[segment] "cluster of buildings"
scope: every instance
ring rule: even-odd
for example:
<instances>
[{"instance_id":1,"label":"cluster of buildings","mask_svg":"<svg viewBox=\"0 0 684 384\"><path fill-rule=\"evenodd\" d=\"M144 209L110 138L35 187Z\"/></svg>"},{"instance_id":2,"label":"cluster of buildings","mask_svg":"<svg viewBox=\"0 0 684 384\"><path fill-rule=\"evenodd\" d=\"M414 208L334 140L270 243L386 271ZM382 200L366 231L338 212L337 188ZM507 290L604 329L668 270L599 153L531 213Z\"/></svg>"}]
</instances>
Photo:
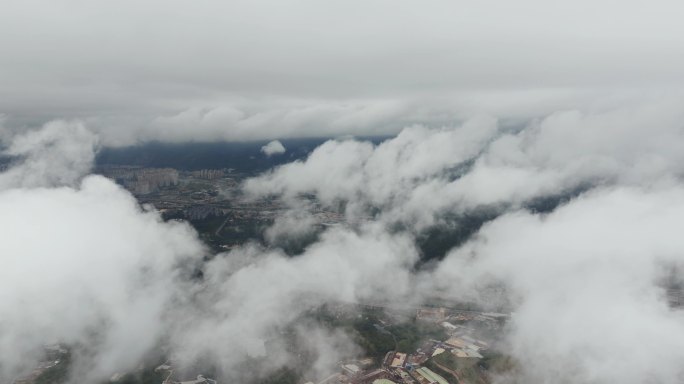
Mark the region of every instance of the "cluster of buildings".
<instances>
[{"instance_id":1,"label":"cluster of buildings","mask_svg":"<svg viewBox=\"0 0 684 384\"><path fill-rule=\"evenodd\" d=\"M346 375L350 384L450 384L445 378L426 367L419 365L427 361L427 356L419 351L415 354L410 354L393 351L388 352L383 360L381 367L373 370L353 372L354 373Z\"/></svg>"},{"instance_id":2,"label":"cluster of buildings","mask_svg":"<svg viewBox=\"0 0 684 384\"><path fill-rule=\"evenodd\" d=\"M417 320L431 322L439 322L445 320L447 317L447 312L446 308L441 307L439 308L421 308L417 310L416 317Z\"/></svg>"},{"instance_id":3,"label":"cluster of buildings","mask_svg":"<svg viewBox=\"0 0 684 384\"><path fill-rule=\"evenodd\" d=\"M442 317L438 322L440 326L444 328L447 334L450 336L447 340L435 343L432 349L432 356L436 356L444 352L448 352L459 358L483 358L481 352L489 348L489 343L474 336L474 330L470 324L476 323L482 328L493 328L499 326L499 319L508 316L504 314L466 311L457 312L450 315Z\"/></svg>"},{"instance_id":4,"label":"cluster of buildings","mask_svg":"<svg viewBox=\"0 0 684 384\"><path fill-rule=\"evenodd\" d=\"M56 366L62 362L59 360L52 360L50 361L45 361L41 362L27 375L13 381L13 384L33 384L39 376L40 376L47 370Z\"/></svg>"},{"instance_id":5,"label":"cluster of buildings","mask_svg":"<svg viewBox=\"0 0 684 384\"><path fill-rule=\"evenodd\" d=\"M116 181L134 194L139 195L146 195L158 191L160 188L177 185L179 181L179 174L176 169L168 168L145 168L126 166L113 166L100 169L101 174Z\"/></svg>"},{"instance_id":6,"label":"cluster of buildings","mask_svg":"<svg viewBox=\"0 0 684 384\"><path fill-rule=\"evenodd\" d=\"M216 380L206 377L200 374L193 378L186 380L179 380L174 377L174 370L169 364L165 363L155 368L155 372L165 374L165 378L161 384L217 384Z\"/></svg>"},{"instance_id":7,"label":"cluster of buildings","mask_svg":"<svg viewBox=\"0 0 684 384\"><path fill-rule=\"evenodd\" d=\"M684 290L676 288L667 289L666 293L669 304L673 307L678 308L684 307Z\"/></svg>"},{"instance_id":8,"label":"cluster of buildings","mask_svg":"<svg viewBox=\"0 0 684 384\"><path fill-rule=\"evenodd\" d=\"M209 378L207 378L202 375L198 375L195 379L191 379L183 381L177 381L168 379L162 382L164 383L161 384L217 384L217 381Z\"/></svg>"},{"instance_id":9,"label":"cluster of buildings","mask_svg":"<svg viewBox=\"0 0 684 384\"><path fill-rule=\"evenodd\" d=\"M432 346L432 342L418 349L415 353L409 354L396 351L390 351L386 355L378 368L373 359L367 358L341 364L339 373L334 374L317 384L450 384L445 378L426 367L422 366L430 357L429 350ZM424 352L422 348L429 348ZM315 384L311 382L307 384Z\"/></svg>"},{"instance_id":10,"label":"cluster of buildings","mask_svg":"<svg viewBox=\"0 0 684 384\"><path fill-rule=\"evenodd\" d=\"M459 336L453 336L439 345L433 353L433 356L448 351L458 357L482 358L483 356L479 353L488 348L488 344L485 342L471 337L467 335L461 335Z\"/></svg>"},{"instance_id":11,"label":"cluster of buildings","mask_svg":"<svg viewBox=\"0 0 684 384\"><path fill-rule=\"evenodd\" d=\"M63 361L68 352L68 351L59 345L49 345L44 347L45 359L37 364L28 374L16 379L11 383L16 384L32 384L44 373L48 370L56 367L61 364L65 364Z\"/></svg>"},{"instance_id":12,"label":"cluster of buildings","mask_svg":"<svg viewBox=\"0 0 684 384\"><path fill-rule=\"evenodd\" d=\"M230 172L223 169L201 169L203 170L192 171L191 174L193 178L199 179L210 180L214 180L223 178L226 174Z\"/></svg>"},{"instance_id":13,"label":"cluster of buildings","mask_svg":"<svg viewBox=\"0 0 684 384\"><path fill-rule=\"evenodd\" d=\"M467 329L468 327L461 325L455 325L451 323L462 324L473 324L477 323L480 327L492 329L496 329L500 328L502 324L510 315L502 313L473 311L467 310L458 310L449 312L444 308L422 308L417 310L416 319L422 321L435 323L439 324L449 332L455 331L459 329Z\"/></svg>"},{"instance_id":14,"label":"cluster of buildings","mask_svg":"<svg viewBox=\"0 0 684 384\"><path fill-rule=\"evenodd\" d=\"M428 384L438 383L443 384L446 380L423 365L429 360L443 353L451 353L454 358L477 359L483 359L482 353L490 348L490 342L482 340L481 335L489 333L491 329L498 329L509 314L472 311L449 311L444 308L422 308L417 310L416 319L422 321L437 324L444 329L448 336L447 340L430 340L426 342L412 354L392 352L386 356L383 366L401 375L402 383L407 384L411 383ZM459 373L437 363L435 365L457 378ZM405 374L401 374L401 369L405 370Z\"/></svg>"},{"instance_id":15,"label":"cluster of buildings","mask_svg":"<svg viewBox=\"0 0 684 384\"><path fill-rule=\"evenodd\" d=\"M222 246L233 246L232 239L223 239L231 236L221 231L225 229L238 228L249 225L268 223L276 218L285 208L281 201L277 199L244 200L240 198L242 178L248 175L233 172L229 169L205 169L189 171L181 171L170 168L145 168L137 166L106 166L98 169L99 173L114 180L135 195L141 204L150 204L162 213L166 219L176 219L194 222L217 218L225 219L215 227L205 229ZM341 213L314 205L311 213L319 226L330 226L342 223L347 219Z\"/></svg>"},{"instance_id":16,"label":"cluster of buildings","mask_svg":"<svg viewBox=\"0 0 684 384\"><path fill-rule=\"evenodd\" d=\"M463 310L454 310L441 307L423 307L416 309L416 320L426 324L433 324L445 330L446 338L438 340L432 339L424 341L415 351L408 353L404 351L391 351L386 354L379 365L370 363L363 364L358 361L342 364L340 372L316 384L442 384L463 382L463 372L453 363L462 359L465 367L483 358L483 353L490 348L491 338L510 315L506 314ZM339 317L355 313L353 306L339 304L327 308ZM376 324L379 331L390 332ZM383 309L381 306L366 305L367 307ZM449 354L448 359L443 358L442 354Z\"/></svg>"},{"instance_id":17,"label":"cluster of buildings","mask_svg":"<svg viewBox=\"0 0 684 384\"><path fill-rule=\"evenodd\" d=\"M182 210L184 218L188 220L202 220L212 216L214 217L223 216L229 212L229 209L219 207L211 205L196 205Z\"/></svg>"}]
</instances>

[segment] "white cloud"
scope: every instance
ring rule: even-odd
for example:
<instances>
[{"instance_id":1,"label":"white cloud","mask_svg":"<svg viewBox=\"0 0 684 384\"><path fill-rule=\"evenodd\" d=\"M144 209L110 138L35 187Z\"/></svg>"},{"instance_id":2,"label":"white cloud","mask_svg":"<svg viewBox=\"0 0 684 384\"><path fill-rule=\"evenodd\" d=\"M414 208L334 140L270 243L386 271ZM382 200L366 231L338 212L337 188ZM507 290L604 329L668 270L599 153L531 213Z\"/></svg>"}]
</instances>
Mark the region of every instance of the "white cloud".
<instances>
[{"instance_id":1,"label":"white cloud","mask_svg":"<svg viewBox=\"0 0 684 384\"><path fill-rule=\"evenodd\" d=\"M189 225L162 221L158 212L142 209L131 194L104 177L76 174L92 165L95 142L82 125L58 122L14 139L7 148L24 156L0 177L10 180L0 186L0 229L7 237L0 245L3 267L0 273L0 379L11 380L33 367L44 343L60 342L73 347L72 381L97 381L134 368L148 356L163 353L157 348L164 347L179 369L195 364L198 357L217 366L226 381L260 373L242 370L246 357L263 352L263 341L269 340L269 363L260 369L275 369L294 362L279 331L298 328L303 345L315 352L311 375L322 375L343 356L353 355L358 350L344 333L308 325L304 336L300 319L306 312L330 301L385 300L408 295L411 278L410 268L419 256L408 235L386 233L381 226L367 225L359 233L341 227L326 232L300 256L291 259L279 251L247 245L227 254L220 254L204 265L201 261L206 250ZM275 236L293 236L291 227L287 235L276 226L269 232ZM203 268L204 279L190 279L196 268ZM380 273L392 273L392 280L374 278Z\"/></svg>"},{"instance_id":2,"label":"white cloud","mask_svg":"<svg viewBox=\"0 0 684 384\"><path fill-rule=\"evenodd\" d=\"M243 247L225 255L220 255L210 262L206 269L206 291L192 299L196 306L205 309L200 317L187 310L176 315L185 319L176 330L173 338L177 361L193 361L201 356L220 365L229 377L242 364L247 355L258 353L263 347L264 340L272 338L301 318L304 313L325 303L392 300L410 296L410 266L417 260L418 254L409 236L387 234L380 226L368 225L359 233L341 228L332 229L322 234L320 241L312 245L301 255L291 258L278 251L267 251L252 247ZM330 344L317 344L316 348L323 361L334 363L354 348L347 346L337 351L339 344L347 345L349 341L339 340ZM268 359L276 366L289 362L289 353L278 353L277 345L283 341L275 337ZM310 328L312 338L318 331L313 323ZM376 278L384 274L391 275L392 279ZM327 369L335 369L326 364Z\"/></svg>"},{"instance_id":3,"label":"white cloud","mask_svg":"<svg viewBox=\"0 0 684 384\"><path fill-rule=\"evenodd\" d=\"M680 364L684 333L682 309L671 309L664 296L665 275L682 284L682 275L671 267L684 265L680 229L684 206L682 182L684 143L682 110L677 103L644 104L601 111L566 111L554 113L517 130L509 131L489 119L470 121L463 126L446 129L410 128L377 146L361 141L329 141L318 148L305 160L283 166L245 183L245 191L261 196L271 193L296 201L300 193L314 193L320 201L333 207L346 200L348 216L367 215L369 206L380 210L372 221L390 231L396 231L395 222L401 222L410 234L435 226L446 212L465 214L480 206L495 206L507 213L484 226L470 242L452 251L443 262L434 264L435 272L424 271L412 281L416 293L429 295L438 292L457 300L474 300L492 308L512 308L515 312L507 338L507 351L521 362L523 382L585 382L606 383L679 382L684 375ZM577 188L590 188L549 214L535 215L520 209L522 202L569 192Z\"/></svg>"},{"instance_id":4,"label":"white cloud","mask_svg":"<svg viewBox=\"0 0 684 384\"><path fill-rule=\"evenodd\" d=\"M265 154L268 157L275 155L279 155L285 153L286 149L280 141L276 140L274 140L261 147L261 152Z\"/></svg>"},{"instance_id":5,"label":"white cloud","mask_svg":"<svg viewBox=\"0 0 684 384\"><path fill-rule=\"evenodd\" d=\"M333 205L339 201L349 201L348 211L353 214L355 209L363 216L369 205L386 209L389 215L394 207L402 207L417 187L435 180L441 180L447 171L477 157L482 148L497 135L496 120L484 117L472 120L458 127L446 127L439 129L431 129L421 126L408 127L397 136L374 147L371 143L352 140L329 141L314 150L307 159L282 166L260 177L248 180L245 184L245 191L253 195L282 194L288 199L295 199L300 193L315 193L324 204Z\"/></svg>"},{"instance_id":6,"label":"white cloud","mask_svg":"<svg viewBox=\"0 0 684 384\"><path fill-rule=\"evenodd\" d=\"M245 190L253 195L280 194L291 200L303 193L314 193L325 203L332 206L339 201L347 201L349 213L365 214L369 206L381 209L385 219L407 222L419 227L432 224L435 216L450 211L466 210L480 206L517 205L536 197L564 193L593 184L649 184L680 175L683 171L684 137L679 126L684 117L681 103L661 102L642 104L597 112L567 111L553 113L512 132L508 131L491 118L472 119L457 127L434 129L417 126L404 129L399 135L376 146L364 141L329 141L312 152L308 159L283 166L245 183Z\"/></svg>"},{"instance_id":7,"label":"white cloud","mask_svg":"<svg viewBox=\"0 0 684 384\"><path fill-rule=\"evenodd\" d=\"M89 176L80 181L79 173L92 161L93 143L77 124L54 123L31 135L18 137L10 147L13 153L27 156L25 161L1 175L4 182L0 190L0 230L4 235L0 248L3 268L0 274L0 325L0 378L11 380L31 365L43 344L56 342L85 346L88 351L75 348L73 374L83 380L98 380L120 370L131 369L156 345L163 332L164 315L177 292L178 267L201 256L203 247L189 226L177 223L163 223L158 213L143 211L129 193L101 176Z\"/></svg>"},{"instance_id":8,"label":"white cloud","mask_svg":"<svg viewBox=\"0 0 684 384\"><path fill-rule=\"evenodd\" d=\"M7 134L11 141L4 154L18 160L20 165L11 168L0 175L0 188L24 187L33 188L43 186L48 187L66 185L75 185L90 169L94 160L97 143L97 137L78 122L53 121L47 124L40 130L15 135Z\"/></svg>"},{"instance_id":9,"label":"white cloud","mask_svg":"<svg viewBox=\"0 0 684 384\"><path fill-rule=\"evenodd\" d=\"M436 278L455 295L469 293L476 297L487 283L503 283L507 286L509 299L516 303L509 341L511 350L522 363L528 382L555 382L640 383L650 381L666 383L679 382L684 372L679 362L683 357L681 347L684 342L683 311L669 308L660 285L665 267L684 263L681 251L684 245L677 231L684 216L684 190L678 185L659 188L622 188L601 190L582 197L545 217L519 212L504 216L486 226L472 242L454 252L440 265ZM634 345L634 338L639 338L638 347Z\"/></svg>"}]
</instances>

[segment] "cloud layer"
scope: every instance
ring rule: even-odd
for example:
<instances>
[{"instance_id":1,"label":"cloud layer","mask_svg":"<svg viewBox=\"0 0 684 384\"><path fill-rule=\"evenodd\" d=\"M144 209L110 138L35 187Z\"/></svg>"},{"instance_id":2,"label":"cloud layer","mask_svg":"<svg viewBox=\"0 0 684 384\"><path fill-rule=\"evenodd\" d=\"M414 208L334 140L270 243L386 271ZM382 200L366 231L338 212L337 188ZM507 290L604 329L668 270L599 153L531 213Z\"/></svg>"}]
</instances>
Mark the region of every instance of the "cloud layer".
<instances>
[{"instance_id":1,"label":"cloud layer","mask_svg":"<svg viewBox=\"0 0 684 384\"><path fill-rule=\"evenodd\" d=\"M680 364L684 333L681 309L669 308L664 288L681 283L682 245L677 230L681 225L682 167L681 157L683 141L681 109L668 104L616 109L607 113L557 112L513 132L497 125L494 119L477 119L456 127L437 129L413 127L378 145L359 141L330 141L317 148L306 160L285 165L246 183L245 190L256 195L275 194L293 202L310 193L332 208L346 202L346 213L352 219L371 220L389 232L401 231L414 240L427 230L449 224L450 214L461 215L485 207L495 207L501 215L487 223L470 241L448 253L443 261L419 273L411 284L416 293L477 302L494 309L511 308L514 312L508 335L509 350L523 365L521 380L535 382L581 382L604 383L680 382L684 374ZM534 199L563 195L573 196L577 188L586 191L547 214L534 214L523 208Z\"/></svg>"},{"instance_id":2,"label":"cloud layer","mask_svg":"<svg viewBox=\"0 0 684 384\"><path fill-rule=\"evenodd\" d=\"M545 216L517 212L502 217L484 228L475 240L450 254L439 268L436 276L455 295L469 292L477 297L479 289L493 282L505 284L509 293L517 302L509 337L510 347L525 369L526 381L539 382L643 383L647 382L670 383L681 382L684 372L680 364L684 342L684 312L669 308L662 283L672 267L684 263L683 243L677 229L681 226L684 190L681 185L658 188L611 188L590 193Z\"/></svg>"},{"instance_id":3,"label":"cloud layer","mask_svg":"<svg viewBox=\"0 0 684 384\"><path fill-rule=\"evenodd\" d=\"M302 316L328 301L416 303L436 295L457 300L482 301L485 306L515 310L507 337L508 349L522 364L521 379L536 382L677 382L681 379L682 311L669 307L664 294L666 284L683 283L678 271L684 263L678 232L683 209L681 108L666 102L600 112L563 111L513 130L490 117L477 118L456 126L435 128L414 125L378 145L351 139L326 141L305 160L287 164L246 182L244 189L250 196L281 195L292 207L265 232L271 247L248 244L203 263L205 250L192 229L182 224L162 221L157 213L140 207L131 195L102 176L87 176L99 139L78 122L53 122L39 130L13 136L4 148L15 160L1 175L0 206L4 212L0 224L7 238L0 247L3 263L0 350L2 378L9 379L23 372L44 343L59 341L76 347L73 380L97 380L132 369L144 358L164 352L180 365L211 364L228 380L243 380L242 367L251 357L270 354L264 373L292 363L283 332L294 334L304 344ZM483 207L495 207L498 214L469 241L448 253L443 261L415 270L421 255L417 241L426 230L452 224L453 218ZM306 342L315 357L308 375L318 377L340 358L358 353L347 335L308 323L304 327L316 337ZM350 223L320 231L312 244L293 258L276 246L309 235L314 229L307 201L310 194L330 209L343 207ZM524 208L529 201L578 189L586 191L547 214L530 213ZM631 348L634 335L640 336L639 348Z\"/></svg>"},{"instance_id":4,"label":"cloud layer","mask_svg":"<svg viewBox=\"0 0 684 384\"><path fill-rule=\"evenodd\" d=\"M681 175L684 146L681 131L681 103L648 103L627 108L621 107L598 113L573 110L556 112L519 129L511 130L486 117L473 119L459 126L432 129L422 126L409 127L395 137L375 146L368 142L351 140L330 141L317 148L306 160L285 165L263 176L247 181L245 190L255 195L276 194L292 199L300 194L313 193L323 202L332 206L338 201L348 201L348 215L365 215L369 208L378 208L385 219L412 223L419 227L432 224L436 216L452 211L462 211L484 206L518 205L539 197L568 193L588 185L635 185L656 183Z\"/></svg>"},{"instance_id":5,"label":"cloud layer","mask_svg":"<svg viewBox=\"0 0 684 384\"><path fill-rule=\"evenodd\" d=\"M550 4L539 0L525 0L513 6L490 1L463 3L439 0L427 4L408 1L332 1L324 5L314 1L251 2L245 1L224 2L211 0L190 4L181 1L97 2L86 5L63 1L33 1L8 4L0 17L0 43L6 58L0 66L0 112L7 114L7 125L17 129L39 126L55 118L77 118L87 121L106 145L132 144L142 140L193 141L271 139L283 137L393 134L410 124L442 125L484 114L513 119L537 117L564 108L599 108L634 98L681 97L684 57L683 28L677 17L682 4L667 0L651 2L646 13L641 4L608 0Z\"/></svg>"},{"instance_id":6,"label":"cloud layer","mask_svg":"<svg viewBox=\"0 0 684 384\"><path fill-rule=\"evenodd\" d=\"M164 355L172 359L179 371L199 364L214 367L224 380L244 380L248 374L254 377L286 365L300 364L290 352L290 340L282 335L292 331L314 357L305 372L312 377L322 377L344 356L354 356L359 350L344 333L301 320L307 312L329 302L391 300L407 295L412 278L410 270L419 255L409 235L387 233L382 227L370 223L356 231L342 228L325 231L317 242L294 259L278 249L268 249L249 244L226 254L218 254L209 262L203 261L207 251L187 223L163 222L158 212L140 206L132 195L104 177L74 173L91 167L97 141L80 123L54 122L38 130L14 137L7 145L8 153L19 157L0 177L3 182L0 192L0 228L7 237L0 247L3 260L0 314L0 378L10 381L33 369L45 344L58 342L71 347L73 357L72 382L105 380L116 373L129 372L147 359ZM268 353L268 365L244 368L248 359ZM269 233L273 240L293 238L275 225ZM392 280L376 278L385 272L393 276Z\"/></svg>"},{"instance_id":7,"label":"cloud layer","mask_svg":"<svg viewBox=\"0 0 684 384\"><path fill-rule=\"evenodd\" d=\"M15 165L0 175L0 208L3 212L0 223L3 239L0 249L3 264L0 300L0 378L4 381L15 379L25 369L31 369L44 344L58 342L74 346L74 376L80 380L98 380L138 364L158 342L163 332L163 317L171 300L176 294L178 275L202 255L203 247L190 226L177 223L164 223L157 212L143 210L128 192L101 176L84 176L93 162L96 138L79 123L54 122L39 131L16 137L6 153L20 157Z\"/></svg>"}]
</instances>

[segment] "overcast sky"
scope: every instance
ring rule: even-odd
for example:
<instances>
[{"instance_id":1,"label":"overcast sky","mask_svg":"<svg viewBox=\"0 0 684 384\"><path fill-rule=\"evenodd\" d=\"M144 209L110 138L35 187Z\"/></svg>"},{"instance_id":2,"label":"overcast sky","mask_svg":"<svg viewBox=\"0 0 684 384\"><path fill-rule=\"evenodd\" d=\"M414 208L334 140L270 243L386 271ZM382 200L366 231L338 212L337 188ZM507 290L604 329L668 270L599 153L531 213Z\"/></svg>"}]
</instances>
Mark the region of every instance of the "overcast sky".
<instances>
[{"instance_id":1,"label":"overcast sky","mask_svg":"<svg viewBox=\"0 0 684 384\"><path fill-rule=\"evenodd\" d=\"M197 140L271 139L284 137L395 133L413 123L441 125L483 114L503 118L528 118L568 109L606 109L618 104L676 96L684 83L684 27L680 19L684 6L675 1L633 1L413 1L393 0L337 1L290 0L282 1L27 1L4 3L0 15L0 107L6 129L36 126L55 118L80 119L99 132L105 144L127 144L140 140L158 139L174 141Z\"/></svg>"}]
</instances>

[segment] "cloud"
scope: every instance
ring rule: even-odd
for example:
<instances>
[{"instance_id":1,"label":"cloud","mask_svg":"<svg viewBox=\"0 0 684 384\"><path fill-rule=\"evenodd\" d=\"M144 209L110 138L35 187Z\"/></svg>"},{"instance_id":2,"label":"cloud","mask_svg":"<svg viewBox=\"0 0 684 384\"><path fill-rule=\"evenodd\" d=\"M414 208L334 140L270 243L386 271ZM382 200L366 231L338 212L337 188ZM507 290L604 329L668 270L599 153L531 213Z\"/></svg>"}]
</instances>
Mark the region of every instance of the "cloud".
<instances>
[{"instance_id":1,"label":"cloud","mask_svg":"<svg viewBox=\"0 0 684 384\"><path fill-rule=\"evenodd\" d=\"M124 145L146 140L182 141L271 139L300 136L377 135L396 133L408 124L446 125L484 113L503 118L533 118L561 109L596 107L629 97L648 98L670 93L674 98L681 97L684 58L682 25L676 17L681 6L675 1L656 1L648 18L637 4L620 4L618 13L612 1L579 1L554 7L541 0L526 0L500 10L505 17L492 14L490 1L465 6L442 0L427 4L408 1L334 1L325 7L310 1L282 1L277 4L209 1L191 5L181 1L151 1L143 5L128 0L82 7L62 0L20 2L4 8L0 21L7 32L0 37L6 59L0 65L0 111L8 116L7 124L13 128L36 127L57 118L79 118L98 131L104 145ZM24 20L32 20L33 31L25 33ZM87 35L75 33L74 24L91 32Z\"/></svg>"},{"instance_id":2,"label":"cloud","mask_svg":"<svg viewBox=\"0 0 684 384\"><path fill-rule=\"evenodd\" d=\"M313 193L325 204L331 206L339 201L349 202L349 212L364 215L369 206L385 209L390 215L393 208L402 206L417 187L443 177L446 172L454 169L475 158L486 144L496 135L496 120L484 117L469 121L461 126L432 129L422 126L415 126L405 129L396 137L375 146L368 142L351 140L330 140L314 150L307 159L282 166L267 174L247 181L244 187L246 192L258 196L270 194L279 194L291 200L301 194Z\"/></svg>"},{"instance_id":3,"label":"cloud","mask_svg":"<svg viewBox=\"0 0 684 384\"><path fill-rule=\"evenodd\" d=\"M14 135L7 134L11 143L4 151L4 155L16 160L18 164L0 175L0 189L23 187L33 188L43 186L47 187L67 185L73 185L78 182L81 177L89 171L93 163L97 146L97 137L78 122L55 121L47 124L40 130Z\"/></svg>"},{"instance_id":4,"label":"cloud","mask_svg":"<svg viewBox=\"0 0 684 384\"><path fill-rule=\"evenodd\" d=\"M434 295L478 303L491 309L515 311L506 337L507 351L522 363L522 382L679 382L683 376L680 348L684 335L681 309L670 308L663 288L683 281L678 271L684 261L678 227L683 208L681 110L676 103L659 103L615 108L608 111L559 111L517 129L507 129L491 119L472 120L458 127L435 129L413 126L377 146L361 140L329 141L317 148L306 160L285 165L245 183L245 191L258 196L273 194L297 202L301 194L312 194L331 208L344 201L352 226L360 215L389 233L401 232L415 243L418 235L456 219L484 207L495 207L499 212L469 242L451 251L445 259L416 274L411 285L417 295ZM578 188L585 191L565 202L549 214L532 214L523 207L534 199L570 193ZM641 341L635 351L633 341L636 334Z\"/></svg>"},{"instance_id":5,"label":"cloud","mask_svg":"<svg viewBox=\"0 0 684 384\"><path fill-rule=\"evenodd\" d=\"M664 295L663 276L668 266L683 264L681 250L684 245L676 230L680 225L684 203L681 184L659 188L611 188L598 190L573 201L547 216L518 212L503 216L485 227L475 239L460 249L454 250L440 266L436 276L455 295L469 292L477 297L484 285L498 283L506 286L509 297L516 304L509 339L511 350L522 363L528 382L612 382L641 383L649 381L671 383L680 381L684 372L679 362L683 358L680 346L684 341L683 312L669 307ZM634 344L634 337L639 339L638 348Z\"/></svg>"},{"instance_id":6,"label":"cloud","mask_svg":"<svg viewBox=\"0 0 684 384\"><path fill-rule=\"evenodd\" d=\"M179 371L197 364L213 364L226 380L244 378L247 373L261 375L286 365L303 364L292 356L287 332L293 332L313 357L307 373L316 377L328 371L339 359L353 355L358 351L345 333L304 324L305 313L329 302L368 300L391 300L408 295L411 282L410 266L419 258L410 236L386 233L382 227L370 223L357 232L344 227L328 230L302 254L293 259L277 249L267 249L248 244L203 263L206 249L188 224L163 221L158 212L141 207L131 194L104 177L76 173L90 167L97 142L81 123L56 122L24 135L14 136L7 147L9 152L20 157L1 177L12 182L3 183L0 192L0 228L8 238L0 244L3 265L0 286L0 378L11 381L33 367L44 344L58 342L72 347L73 363L71 382L104 380L117 372L129 372L146 359L163 353L172 358ZM282 236L292 239L308 232L313 222L284 232L277 224L268 232L276 242ZM268 354L268 364L245 371L244 364L249 357ZM393 280L375 279L381 273L392 273ZM204 278L192 277L201 269Z\"/></svg>"},{"instance_id":7,"label":"cloud","mask_svg":"<svg viewBox=\"0 0 684 384\"><path fill-rule=\"evenodd\" d=\"M89 350L88 355L76 350L76 373L92 379L106 377L120 369L133 368L155 346L161 334L164 313L174 292L177 263L201 254L202 246L187 225L163 223L157 213L141 211L134 199L119 187L99 176L87 177L77 188L4 190L0 195L0 205L4 212L0 225L7 238L0 247L3 255L3 298L1 307L3 331L0 337L0 354L3 364L2 376L18 373L14 369L27 363L26 354L35 353L44 343L61 342L71 345L85 345ZM31 225L16 225L28 219Z\"/></svg>"},{"instance_id":8,"label":"cloud","mask_svg":"<svg viewBox=\"0 0 684 384\"><path fill-rule=\"evenodd\" d=\"M261 152L265 154L268 157L285 153L286 149L285 148L281 142L277 140L274 140L261 147Z\"/></svg>"},{"instance_id":9,"label":"cloud","mask_svg":"<svg viewBox=\"0 0 684 384\"><path fill-rule=\"evenodd\" d=\"M143 210L128 192L101 176L84 176L92 165L97 139L79 123L53 122L38 130L14 137L5 153L18 158L12 167L0 175L0 208L3 212L0 227L5 236L0 248L2 256L0 319L0 378L10 381L32 365L45 343L61 342L74 347L73 375L80 380L99 380L119 370L133 368L156 346L163 331L164 316L172 299L177 293L179 274L203 253L203 247L188 224L164 223L157 212Z\"/></svg>"},{"instance_id":10,"label":"cloud","mask_svg":"<svg viewBox=\"0 0 684 384\"><path fill-rule=\"evenodd\" d=\"M632 185L655 183L681 174L684 146L680 123L683 119L681 103L659 101L597 112L572 110L555 112L514 130L508 129L492 118L482 117L470 120L459 126L439 128L416 126L404 129L400 134L377 145L364 141L347 140L327 142L312 152L306 160L285 165L245 183L245 191L254 195L277 194L292 200L300 194L313 193L324 203L333 206L339 201L349 202L348 213L364 215L369 207L380 208L383 219L410 223L419 228L428 226L446 212L462 211L484 206L517 206L538 197L567 193L587 186L621 184Z\"/></svg>"},{"instance_id":11,"label":"cloud","mask_svg":"<svg viewBox=\"0 0 684 384\"><path fill-rule=\"evenodd\" d=\"M315 217L309 213L309 208L302 206L292 208L287 212L276 217L272 225L267 228L264 232L265 239L271 244L279 245L281 248L290 243L296 243L312 236L316 233L316 226L318 223Z\"/></svg>"},{"instance_id":12,"label":"cloud","mask_svg":"<svg viewBox=\"0 0 684 384\"><path fill-rule=\"evenodd\" d=\"M529 381L676 382L681 375L679 347L682 343L681 310L669 308L662 289L671 267L684 265L678 232L684 207L681 179L681 108L668 103L600 112L560 111L514 130L489 117L476 118L459 125L436 128L412 126L379 144L349 139L327 141L306 158L247 181L244 190L254 196L281 195L292 207L265 232L267 248L250 243L203 262L206 250L188 225L162 221L157 212L141 208L130 194L102 176L86 176L98 144L97 138L81 123L56 122L34 131L12 135L5 148L16 160L0 177L0 228L8 237L0 246L3 263L0 308L0 376L9 380L31 366L43 343L59 341L74 347L73 381L98 380L133 368L144 358L164 351L181 369L200 364L215 366L225 380L243 380L249 357L268 355L268 363L256 369L256 376L299 363L287 351L294 339L313 356L307 376L317 377L341 359L358 351L345 333L328 330L306 320L306 313L328 302L418 303L435 295L460 300L473 300L496 309L511 308L515 311L506 338L507 351L522 363L521 378ZM450 223L448 213L465 214L494 204L500 211L468 243L451 251L443 261L415 270L421 256L417 240L426 230ZM314 194L323 206L344 208L350 222L318 231L301 194ZM556 194L584 184L587 190L546 215L532 214L523 208L528 200ZM277 246L315 232L317 236L293 258ZM642 337L639 350L631 350L634 334ZM201 269L202 279L191 278Z\"/></svg>"},{"instance_id":13,"label":"cloud","mask_svg":"<svg viewBox=\"0 0 684 384\"><path fill-rule=\"evenodd\" d=\"M412 278L409 271L410 266L417 260L418 254L409 237L400 234L394 235L388 234L380 227L370 225L358 233L341 228L330 229L321 235L321 239L295 258L288 257L280 251L269 251L251 246L240 248L225 255L219 255L206 266L205 281L206 290L192 300L204 316L196 316L191 313L177 313L183 319L173 335L177 361L195 361L201 357L222 367L226 376L230 378L249 355L267 354L275 367L290 361L292 355L278 352L280 348L290 349L278 335L291 326L301 325L301 315L328 302L344 302L396 300L408 296ZM337 342L317 344L316 349L320 360L316 369L323 370L323 362L333 363L354 349L337 335ZM306 337L317 337L323 330L312 324ZM380 274L392 274L392 279L377 279ZM264 352L264 343L268 339L271 346ZM332 365L324 364L329 370Z\"/></svg>"}]
</instances>

